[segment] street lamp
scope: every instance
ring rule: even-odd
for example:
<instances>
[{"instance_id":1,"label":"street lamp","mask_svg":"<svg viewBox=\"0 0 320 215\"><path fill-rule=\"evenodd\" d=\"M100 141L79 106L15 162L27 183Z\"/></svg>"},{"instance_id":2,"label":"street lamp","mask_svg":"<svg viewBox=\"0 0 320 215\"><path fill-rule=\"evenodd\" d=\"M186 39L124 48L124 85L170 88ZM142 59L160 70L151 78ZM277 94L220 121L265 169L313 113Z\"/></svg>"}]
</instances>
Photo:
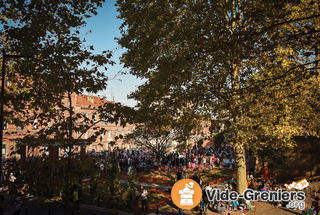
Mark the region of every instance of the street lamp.
<instances>
[{"instance_id":1,"label":"street lamp","mask_svg":"<svg viewBox=\"0 0 320 215\"><path fill-rule=\"evenodd\" d=\"M32 58L34 57L23 55L10 55L6 54L4 47L2 50L3 59L2 66L2 80L1 93L1 97L4 98L5 92L5 86L4 88L5 82L5 64L7 57L8 59L26 58ZM1 108L0 106L1 111L0 122L0 147L1 151L0 156L0 166L1 170L0 171L0 178L1 180L2 172L2 155L3 137L4 119L4 105L2 101L1 104Z\"/></svg>"}]
</instances>

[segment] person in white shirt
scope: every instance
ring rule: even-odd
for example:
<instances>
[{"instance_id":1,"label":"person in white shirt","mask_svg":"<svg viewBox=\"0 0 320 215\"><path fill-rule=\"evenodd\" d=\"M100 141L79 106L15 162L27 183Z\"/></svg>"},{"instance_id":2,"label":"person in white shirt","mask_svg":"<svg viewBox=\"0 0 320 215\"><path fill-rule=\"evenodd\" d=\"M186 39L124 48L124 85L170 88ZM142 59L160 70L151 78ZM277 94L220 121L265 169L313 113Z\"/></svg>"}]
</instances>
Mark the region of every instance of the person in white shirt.
<instances>
[{"instance_id":1,"label":"person in white shirt","mask_svg":"<svg viewBox=\"0 0 320 215\"><path fill-rule=\"evenodd\" d=\"M224 157L223 162L227 168L228 166L229 168L230 161L227 157Z\"/></svg>"},{"instance_id":2,"label":"person in white shirt","mask_svg":"<svg viewBox=\"0 0 320 215\"><path fill-rule=\"evenodd\" d=\"M17 178L14 176L12 172L10 174L9 181L13 183Z\"/></svg>"}]
</instances>

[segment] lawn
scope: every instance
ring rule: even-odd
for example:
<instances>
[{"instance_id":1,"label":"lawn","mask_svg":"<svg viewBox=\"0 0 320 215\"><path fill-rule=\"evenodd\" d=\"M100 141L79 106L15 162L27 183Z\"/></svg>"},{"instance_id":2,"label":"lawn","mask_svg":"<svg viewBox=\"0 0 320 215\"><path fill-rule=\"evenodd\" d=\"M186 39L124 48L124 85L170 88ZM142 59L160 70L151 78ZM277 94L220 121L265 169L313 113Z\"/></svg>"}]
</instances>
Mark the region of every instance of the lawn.
<instances>
[{"instance_id":1,"label":"lawn","mask_svg":"<svg viewBox=\"0 0 320 215\"><path fill-rule=\"evenodd\" d=\"M225 181L231 179L234 175L235 169L217 168L212 169L191 171L187 171L187 178L192 178L193 174L198 174L202 176L202 180L204 184L211 182L215 183L219 183L221 181ZM165 185L173 185L177 174L176 172L155 172L153 173L137 173L137 181L150 183L154 184ZM151 210L155 210L158 202L160 207L168 201L170 201L170 193L155 189L146 187L149 193L148 198L148 204ZM97 197L90 194L90 186L84 186L82 191L81 202L87 204L103 207L111 208L117 203L115 202L111 203L110 200L104 199L103 198L99 199ZM120 210L132 210L132 203L129 199L125 198L120 200L119 205ZM125 192L127 184L121 184L121 190ZM121 179L126 179L129 177L125 174L121 174ZM136 186L140 192L140 186Z\"/></svg>"},{"instance_id":2,"label":"lawn","mask_svg":"<svg viewBox=\"0 0 320 215\"><path fill-rule=\"evenodd\" d=\"M201 176L202 174L202 179L204 183L206 183L210 181L215 180L222 178L225 178L229 176L236 171L233 169L218 169L218 171L216 170L205 172L200 172Z\"/></svg>"},{"instance_id":3,"label":"lawn","mask_svg":"<svg viewBox=\"0 0 320 215\"><path fill-rule=\"evenodd\" d=\"M149 209L153 210L157 209L156 208L158 202L160 206L164 204L168 201L170 197L170 193L146 187L148 191L148 205ZM107 208L113 208L112 204L113 205L117 202L112 203L111 205L105 198L99 199L95 196L94 198L90 193L90 186L89 186L82 188L81 203L84 204L92 205ZM131 211L133 206L133 202L132 201L131 203L129 199L121 199L119 203L119 206L121 210L127 211ZM124 191L125 190L127 186L127 184L121 184L121 185ZM139 192L140 190L140 186L136 186L138 190ZM139 201L139 204L141 204L141 201Z\"/></svg>"},{"instance_id":4,"label":"lawn","mask_svg":"<svg viewBox=\"0 0 320 215\"><path fill-rule=\"evenodd\" d=\"M154 184L165 185L173 185L177 176L177 172L172 172L164 171L160 172L156 171L157 172L145 173L137 173L137 181L150 183ZM211 181L217 180L221 178L231 177L231 176L235 171L235 169L221 168L213 168L215 169L200 170L190 171L186 172L187 176L187 178L191 178L195 174L200 174L204 183L207 183ZM122 179L127 179L126 175L122 175Z\"/></svg>"}]
</instances>

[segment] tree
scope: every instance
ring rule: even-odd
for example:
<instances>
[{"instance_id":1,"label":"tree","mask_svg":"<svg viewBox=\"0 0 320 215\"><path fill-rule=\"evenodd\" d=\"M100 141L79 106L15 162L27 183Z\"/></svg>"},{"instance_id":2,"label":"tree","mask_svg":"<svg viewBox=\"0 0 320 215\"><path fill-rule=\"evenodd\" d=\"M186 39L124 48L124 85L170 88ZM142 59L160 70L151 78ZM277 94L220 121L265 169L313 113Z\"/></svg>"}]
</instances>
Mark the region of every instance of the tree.
<instances>
[{"instance_id":1,"label":"tree","mask_svg":"<svg viewBox=\"0 0 320 215\"><path fill-rule=\"evenodd\" d=\"M13 116L21 121L21 126L24 123L30 123L30 117L27 121L25 116L30 116L41 107L43 115L52 112L56 104L60 104L67 91L68 82L70 90L78 94L85 91L90 92L96 92L106 87L107 76L97 69L103 66L114 63L109 60L112 52L106 51L100 54L92 54L93 46L85 47L81 38L80 32L80 28L85 25L85 19L95 14L98 7L101 7L103 0L85 1L70 1L61 2L57 1L35 2L37 1L22 1L18 2L14 1L0 3L1 17L0 21L3 27L0 32L2 43L2 47L5 48L7 53L16 53L30 56L34 56L34 59L15 63L7 73L7 79L12 85L7 88L5 97L0 101L7 105L5 116ZM76 82L75 86L70 86ZM86 67L82 66L87 63Z\"/></svg>"},{"instance_id":2,"label":"tree","mask_svg":"<svg viewBox=\"0 0 320 215\"><path fill-rule=\"evenodd\" d=\"M86 114L75 113L72 95L87 92L95 93L106 88L107 75L100 68L114 63L110 60L111 51L104 51L100 54L93 54L94 46L85 47L80 31L86 23L84 19L97 14L97 10L105 0L76 1L72 0L62 1L48 0L50 1L12 1L0 3L1 16L0 20L2 27L0 31L2 46L8 53L35 56L32 60L12 62L7 74L7 81L12 84L6 87L5 97L1 99L1 103L5 105L5 115L7 122L14 123L23 127L30 125L37 127L37 132L31 131L23 140L23 144L31 148L39 146L59 147L68 153L60 158L47 157L44 155L38 158L32 167L41 167L38 174L31 169L26 169L25 176L31 180L23 181L22 174L20 181L28 184L27 188L33 190L38 196L47 197L59 191L64 191L66 203L65 215L67 212L70 188L75 183L79 183L84 176L95 175L95 165L89 165L88 159L80 159L74 152L80 146L84 146L91 143L104 131L96 126L100 121L119 122L121 115L117 111L120 105L105 104L97 109L98 122ZM95 129L98 131L86 140L82 140L88 129ZM42 187L53 191L42 191ZM35 188L33 182L37 183Z\"/></svg>"},{"instance_id":3,"label":"tree","mask_svg":"<svg viewBox=\"0 0 320 215\"><path fill-rule=\"evenodd\" d=\"M159 133L159 131L150 129L150 128L143 126L137 126L132 133L127 135L126 137L127 141L130 141L135 145L142 148L142 149L146 149L153 154L154 154L157 160L159 167L161 167L161 157L164 157L167 152L172 148L172 141L174 137L174 132L173 130L169 130L165 133Z\"/></svg>"},{"instance_id":4,"label":"tree","mask_svg":"<svg viewBox=\"0 0 320 215\"><path fill-rule=\"evenodd\" d=\"M312 1L287 2L259 1L254 2L233 0L229 1L181 1L177 2L159 1L118 0L117 4L120 18L124 20L121 30L122 37L118 39L119 44L127 50L122 56L124 66L130 68L130 73L138 77L147 79L146 83L135 93L141 102L139 108L148 107L151 102L144 102L148 99L172 108L174 117L179 111L181 117L191 111L181 113L186 104L190 105L192 113L198 113L206 119L215 119L227 121L229 127L230 139L235 148L236 155L238 192L242 193L247 185L246 180L245 147L252 143L249 133L256 138L255 131L255 124L262 118L255 119L256 114L249 116L255 111L249 111L254 100L269 98L272 105L284 105L290 109L284 98L288 91L280 96L271 92L281 85L281 81L293 81L301 79L303 75L307 74L306 78L311 79L310 66L316 62L312 60L318 43L314 38L318 31L314 24L319 21L318 4ZM292 129L286 132L289 120L279 121L277 115L271 115L279 125L265 123L265 128L270 129L267 143L272 142L272 137L282 137L293 133ZM150 92L154 92L152 98L146 97ZM289 141L282 141L284 145L292 143ZM246 132L241 131L245 126Z\"/></svg>"}]
</instances>

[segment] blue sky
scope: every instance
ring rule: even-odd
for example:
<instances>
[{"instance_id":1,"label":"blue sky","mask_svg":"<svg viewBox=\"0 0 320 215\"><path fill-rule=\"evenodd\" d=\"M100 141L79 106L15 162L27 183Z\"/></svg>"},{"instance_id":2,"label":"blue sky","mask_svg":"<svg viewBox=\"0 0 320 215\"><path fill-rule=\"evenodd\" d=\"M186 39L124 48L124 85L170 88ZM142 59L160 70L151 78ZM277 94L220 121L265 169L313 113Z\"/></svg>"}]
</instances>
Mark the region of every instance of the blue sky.
<instances>
[{"instance_id":1,"label":"blue sky","mask_svg":"<svg viewBox=\"0 0 320 215\"><path fill-rule=\"evenodd\" d=\"M118 14L114 5L116 0L106 0L102 8L99 8L97 17L96 15L86 20L88 25L80 31L84 34L90 30L93 31L92 32L83 36L86 40L86 45L93 45L97 53L100 53L104 50L113 50L119 47L119 49L115 52L112 60L116 62L116 65L112 66L108 66L107 76L111 79L120 71L125 71L122 66L119 62L119 58L123 52L123 49L120 48L115 39L115 37L120 37L120 32L119 28L122 22L121 20L116 18ZM99 95L106 95L108 100L112 100L112 96L114 96L115 101L130 106L135 106L136 101L127 99L127 94L128 94L138 88L136 87L140 85L144 82L142 80L138 79L131 75L122 75L117 77L117 79L108 81L107 91L106 90L97 94Z\"/></svg>"}]
</instances>

